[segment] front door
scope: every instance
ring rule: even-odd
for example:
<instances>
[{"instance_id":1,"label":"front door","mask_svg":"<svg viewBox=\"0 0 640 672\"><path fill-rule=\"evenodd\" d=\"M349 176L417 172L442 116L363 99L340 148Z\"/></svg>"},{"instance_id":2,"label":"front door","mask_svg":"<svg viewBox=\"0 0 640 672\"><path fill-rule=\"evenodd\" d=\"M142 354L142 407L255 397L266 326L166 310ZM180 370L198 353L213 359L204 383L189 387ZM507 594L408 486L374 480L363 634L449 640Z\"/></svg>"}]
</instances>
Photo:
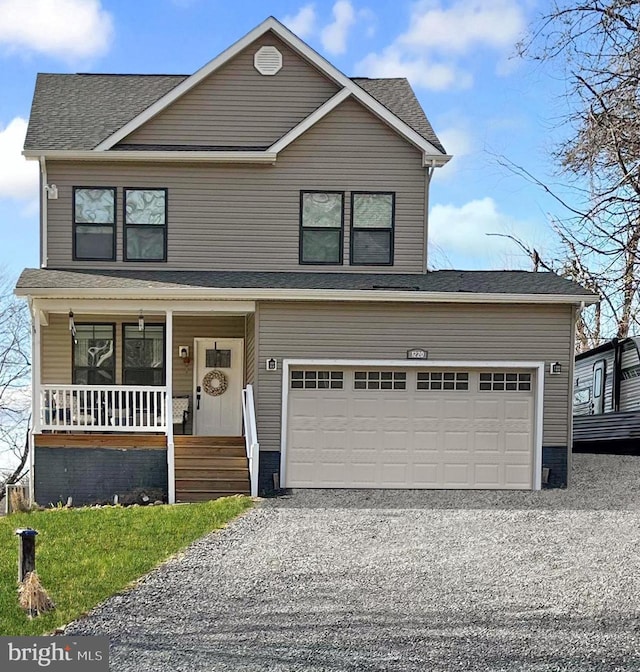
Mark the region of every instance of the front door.
<instances>
[{"instance_id":1,"label":"front door","mask_svg":"<svg viewBox=\"0 0 640 672\"><path fill-rule=\"evenodd\" d=\"M194 384L194 434L204 436L240 436L242 432L242 393L244 368L243 363L244 343L243 339L234 338L212 339L195 339Z\"/></svg>"}]
</instances>

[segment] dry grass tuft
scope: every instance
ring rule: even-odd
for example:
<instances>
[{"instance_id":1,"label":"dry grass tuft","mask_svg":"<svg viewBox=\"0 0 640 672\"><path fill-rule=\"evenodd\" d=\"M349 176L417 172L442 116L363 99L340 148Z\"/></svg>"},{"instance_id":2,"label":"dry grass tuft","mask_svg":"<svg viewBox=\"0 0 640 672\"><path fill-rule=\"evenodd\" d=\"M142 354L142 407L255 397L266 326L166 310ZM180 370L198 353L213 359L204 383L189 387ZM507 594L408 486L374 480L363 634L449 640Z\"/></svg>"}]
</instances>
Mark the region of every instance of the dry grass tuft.
<instances>
[{"instance_id":1,"label":"dry grass tuft","mask_svg":"<svg viewBox=\"0 0 640 672\"><path fill-rule=\"evenodd\" d=\"M37 616L52 611L55 607L47 592L41 584L36 572L29 572L18 588L20 607L31 617Z\"/></svg>"},{"instance_id":2,"label":"dry grass tuft","mask_svg":"<svg viewBox=\"0 0 640 672\"><path fill-rule=\"evenodd\" d=\"M18 512L23 513L28 512L31 508L24 494L24 490L21 486L16 488L11 488L9 496L9 505L10 503L9 512L14 513Z\"/></svg>"}]
</instances>

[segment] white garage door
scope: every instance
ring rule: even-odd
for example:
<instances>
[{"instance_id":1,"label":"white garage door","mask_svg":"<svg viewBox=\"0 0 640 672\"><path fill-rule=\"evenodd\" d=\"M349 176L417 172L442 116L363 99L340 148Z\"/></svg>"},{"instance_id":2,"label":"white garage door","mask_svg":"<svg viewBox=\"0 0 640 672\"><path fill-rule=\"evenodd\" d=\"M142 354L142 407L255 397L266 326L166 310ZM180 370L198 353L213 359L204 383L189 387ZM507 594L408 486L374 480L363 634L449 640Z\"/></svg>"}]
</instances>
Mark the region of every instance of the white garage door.
<instances>
[{"instance_id":1,"label":"white garage door","mask_svg":"<svg viewBox=\"0 0 640 672\"><path fill-rule=\"evenodd\" d=\"M531 370L498 369L390 369L338 368L328 369L293 367L289 373L285 486L292 488L438 488L529 489L533 487L535 373Z\"/></svg>"}]
</instances>

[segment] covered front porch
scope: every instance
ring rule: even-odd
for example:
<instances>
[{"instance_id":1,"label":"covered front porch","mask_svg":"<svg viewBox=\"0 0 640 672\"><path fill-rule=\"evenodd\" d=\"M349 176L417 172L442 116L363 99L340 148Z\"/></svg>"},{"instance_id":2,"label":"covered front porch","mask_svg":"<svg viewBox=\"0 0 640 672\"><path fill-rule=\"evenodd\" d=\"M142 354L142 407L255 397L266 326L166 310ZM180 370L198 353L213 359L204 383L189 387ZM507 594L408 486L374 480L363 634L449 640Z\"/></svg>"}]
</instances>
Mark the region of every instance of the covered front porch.
<instances>
[{"instance_id":1,"label":"covered front porch","mask_svg":"<svg viewBox=\"0 0 640 672\"><path fill-rule=\"evenodd\" d=\"M259 445L256 438L253 392L254 360L254 301L212 301L104 300L99 302L75 299L31 300L33 323L33 452L36 489L44 476L37 460L49 451L44 463L63 460L62 450L68 451L75 464L82 461L94 480L99 477L97 451L114 450L122 452L119 461L107 454L103 477L118 482L115 471L130 472L126 482L145 486L144 471L157 469L159 457L141 459L142 451L163 451L166 468L166 499L170 502L203 499L247 490L257 495ZM126 454L135 451L140 465L136 467ZM64 483L59 484L56 489L64 494Z\"/></svg>"}]
</instances>

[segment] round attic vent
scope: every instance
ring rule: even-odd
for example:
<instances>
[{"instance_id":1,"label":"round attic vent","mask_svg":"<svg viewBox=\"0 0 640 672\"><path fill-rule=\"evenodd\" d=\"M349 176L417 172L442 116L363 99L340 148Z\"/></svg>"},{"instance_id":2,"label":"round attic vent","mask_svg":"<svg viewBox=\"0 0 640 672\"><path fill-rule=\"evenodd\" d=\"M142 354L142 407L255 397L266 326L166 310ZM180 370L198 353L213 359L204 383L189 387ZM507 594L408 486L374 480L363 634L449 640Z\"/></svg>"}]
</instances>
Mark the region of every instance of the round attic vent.
<instances>
[{"instance_id":1,"label":"round attic vent","mask_svg":"<svg viewBox=\"0 0 640 672\"><path fill-rule=\"evenodd\" d=\"M282 67L282 55L275 46L263 46L254 54L254 68L263 75L274 75L278 73Z\"/></svg>"}]
</instances>

